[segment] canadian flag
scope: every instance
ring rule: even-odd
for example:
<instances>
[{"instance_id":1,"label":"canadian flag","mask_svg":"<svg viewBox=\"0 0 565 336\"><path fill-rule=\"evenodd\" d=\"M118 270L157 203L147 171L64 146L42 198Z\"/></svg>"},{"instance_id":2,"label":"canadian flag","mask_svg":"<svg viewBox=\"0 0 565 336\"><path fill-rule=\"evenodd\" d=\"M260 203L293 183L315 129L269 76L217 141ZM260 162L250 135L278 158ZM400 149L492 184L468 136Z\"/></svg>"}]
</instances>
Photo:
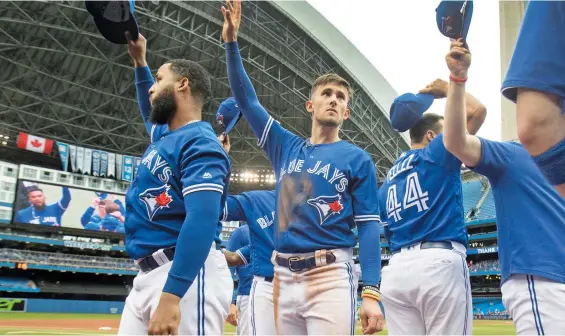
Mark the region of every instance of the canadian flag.
<instances>
[{"instance_id":1,"label":"canadian flag","mask_svg":"<svg viewBox=\"0 0 565 336\"><path fill-rule=\"evenodd\" d=\"M18 137L17 146L19 148L45 154L49 154L51 152L54 142L53 140L46 139L29 134L20 132Z\"/></svg>"}]
</instances>

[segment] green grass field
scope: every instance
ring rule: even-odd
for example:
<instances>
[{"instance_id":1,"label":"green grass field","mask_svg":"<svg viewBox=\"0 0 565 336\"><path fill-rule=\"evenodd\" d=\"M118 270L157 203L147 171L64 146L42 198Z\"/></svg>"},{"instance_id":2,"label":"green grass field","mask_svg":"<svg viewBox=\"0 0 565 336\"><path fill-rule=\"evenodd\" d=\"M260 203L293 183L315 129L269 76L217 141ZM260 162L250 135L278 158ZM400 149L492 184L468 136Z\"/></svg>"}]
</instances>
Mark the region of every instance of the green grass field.
<instances>
[{"instance_id":1,"label":"green grass field","mask_svg":"<svg viewBox=\"0 0 565 336\"><path fill-rule=\"evenodd\" d=\"M0 313L0 335L93 335L98 334L109 335L116 334L119 323L119 315L80 314L18 313ZM511 321L474 321L473 326L473 335L515 335L515 329ZM235 328L228 324L226 324L224 335L235 335ZM359 325L356 330L356 334L361 334L361 329ZM383 335L387 335L386 330L378 334Z\"/></svg>"}]
</instances>

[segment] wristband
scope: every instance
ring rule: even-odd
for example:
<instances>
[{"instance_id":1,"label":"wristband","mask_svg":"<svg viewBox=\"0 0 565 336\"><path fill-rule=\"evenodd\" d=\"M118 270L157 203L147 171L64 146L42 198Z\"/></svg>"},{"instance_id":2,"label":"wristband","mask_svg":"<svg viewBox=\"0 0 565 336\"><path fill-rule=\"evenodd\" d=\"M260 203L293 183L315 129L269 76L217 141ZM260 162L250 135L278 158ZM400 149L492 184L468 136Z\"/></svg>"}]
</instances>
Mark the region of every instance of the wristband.
<instances>
[{"instance_id":1,"label":"wristband","mask_svg":"<svg viewBox=\"0 0 565 336\"><path fill-rule=\"evenodd\" d=\"M462 78L454 77L454 76L450 74L449 79L454 82L457 83L464 83L466 82L468 78L466 77Z\"/></svg>"},{"instance_id":2,"label":"wristband","mask_svg":"<svg viewBox=\"0 0 565 336\"><path fill-rule=\"evenodd\" d=\"M362 292L361 297L364 298L369 298L373 299L377 301L380 301L380 289L379 291L378 287L372 286L366 285L368 286L364 286Z\"/></svg>"}]
</instances>

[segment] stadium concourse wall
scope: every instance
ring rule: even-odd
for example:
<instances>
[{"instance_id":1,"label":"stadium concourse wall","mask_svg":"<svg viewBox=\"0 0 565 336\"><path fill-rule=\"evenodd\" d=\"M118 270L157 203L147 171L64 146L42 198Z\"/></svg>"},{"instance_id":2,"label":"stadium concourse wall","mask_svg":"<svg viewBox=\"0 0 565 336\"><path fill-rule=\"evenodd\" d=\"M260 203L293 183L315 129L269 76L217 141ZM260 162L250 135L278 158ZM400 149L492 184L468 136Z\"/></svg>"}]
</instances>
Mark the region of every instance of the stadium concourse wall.
<instances>
[{"instance_id":1,"label":"stadium concourse wall","mask_svg":"<svg viewBox=\"0 0 565 336\"><path fill-rule=\"evenodd\" d=\"M94 314L122 314L125 302L113 301L74 300L54 299L42 299L20 298L0 298L0 312L5 312L22 313L26 312L31 313L71 313Z\"/></svg>"}]
</instances>

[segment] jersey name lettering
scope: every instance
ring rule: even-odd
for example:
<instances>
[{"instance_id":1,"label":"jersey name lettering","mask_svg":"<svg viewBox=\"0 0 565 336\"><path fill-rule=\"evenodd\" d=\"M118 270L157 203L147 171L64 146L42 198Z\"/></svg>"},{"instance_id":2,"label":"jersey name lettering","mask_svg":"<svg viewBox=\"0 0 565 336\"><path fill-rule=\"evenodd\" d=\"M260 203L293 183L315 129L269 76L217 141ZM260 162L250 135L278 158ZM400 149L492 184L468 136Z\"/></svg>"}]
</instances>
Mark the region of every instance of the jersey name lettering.
<instances>
[{"instance_id":1,"label":"jersey name lettering","mask_svg":"<svg viewBox=\"0 0 565 336\"><path fill-rule=\"evenodd\" d=\"M338 168L334 168L332 173L332 168L330 163L322 166L322 161L317 161L313 167L306 169L309 174L323 176L325 180L331 184L335 184L335 187L338 192L343 192L346 190L348 183L347 177ZM285 167L281 168L279 179L279 183L285 174L289 174L295 172L302 172L302 168L305 160L297 160L295 159L290 162L286 171Z\"/></svg>"},{"instance_id":2,"label":"jersey name lettering","mask_svg":"<svg viewBox=\"0 0 565 336\"><path fill-rule=\"evenodd\" d=\"M411 154L410 156L392 167L387 174L387 180L392 180L401 173L415 168L410 164L414 157L414 154Z\"/></svg>"},{"instance_id":3,"label":"jersey name lettering","mask_svg":"<svg viewBox=\"0 0 565 336\"><path fill-rule=\"evenodd\" d=\"M159 155L157 150L152 150L142 159L142 164L147 167L148 170L159 179L162 183L168 183L170 178L173 174L171 169L168 165L166 160ZM157 171L161 168L160 172Z\"/></svg>"},{"instance_id":4,"label":"jersey name lettering","mask_svg":"<svg viewBox=\"0 0 565 336\"><path fill-rule=\"evenodd\" d=\"M272 225L274 221L275 211L272 211L271 218L269 219L270 218L266 215L260 218L257 218L256 220L259 225L262 229L264 229Z\"/></svg>"}]
</instances>

